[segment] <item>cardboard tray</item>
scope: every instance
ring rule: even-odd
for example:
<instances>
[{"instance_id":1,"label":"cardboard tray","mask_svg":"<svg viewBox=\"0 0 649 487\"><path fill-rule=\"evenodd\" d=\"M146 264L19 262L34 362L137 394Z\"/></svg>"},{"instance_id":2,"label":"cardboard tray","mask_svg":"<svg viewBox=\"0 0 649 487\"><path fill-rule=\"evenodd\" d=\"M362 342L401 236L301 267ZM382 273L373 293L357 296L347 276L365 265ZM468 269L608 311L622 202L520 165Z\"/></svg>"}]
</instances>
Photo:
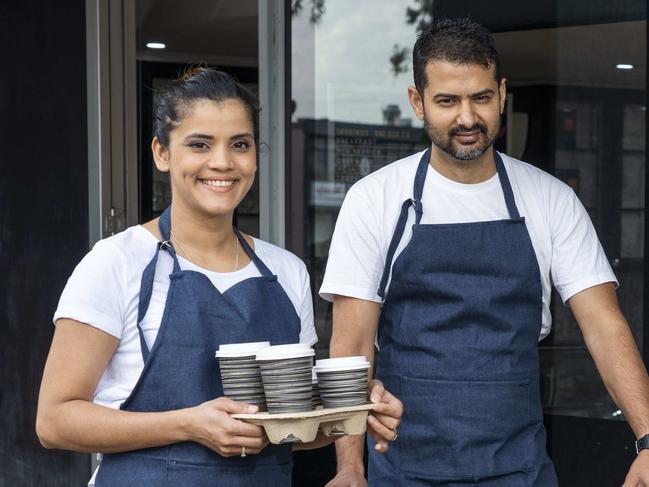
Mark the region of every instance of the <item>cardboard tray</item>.
<instances>
[{"instance_id":1,"label":"cardboard tray","mask_svg":"<svg viewBox=\"0 0 649 487\"><path fill-rule=\"evenodd\" d=\"M253 424L260 425L264 428L271 443L276 444L281 444L301 442L306 443L314 441L320 429L325 436L362 435L366 430L366 422L369 411L375 408L375 404L363 404L365 405L335 408L322 408L307 412L289 413L272 413L264 412L253 414L232 414L233 418L242 420Z\"/></svg>"}]
</instances>

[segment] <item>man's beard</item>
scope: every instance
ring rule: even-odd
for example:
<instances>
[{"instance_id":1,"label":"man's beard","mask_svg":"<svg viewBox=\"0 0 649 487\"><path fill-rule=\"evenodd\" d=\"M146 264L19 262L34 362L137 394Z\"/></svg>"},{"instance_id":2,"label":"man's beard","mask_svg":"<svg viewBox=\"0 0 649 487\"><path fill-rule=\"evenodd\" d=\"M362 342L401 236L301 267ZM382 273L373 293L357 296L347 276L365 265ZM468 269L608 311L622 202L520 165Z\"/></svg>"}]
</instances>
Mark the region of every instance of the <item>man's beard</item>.
<instances>
[{"instance_id":1,"label":"man's beard","mask_svg":"<svg viewBox=\"0 0 649 487\"><path fill-rule=\"evenodd\" d=\"M458 160L470 161L482 156L489 148L493 144L500 127L500 119L494 130L490 133L487 127L482 123L478 123L469 128L461 126L454 126L445 135L433 128L428 122L427 118L424 115L424 127L433 144L452 157ZM453 136L457 134L468 133L476 130L479 130L482 135L475 144L467 147L453 145Z\"/></svg>"}]
</instances>

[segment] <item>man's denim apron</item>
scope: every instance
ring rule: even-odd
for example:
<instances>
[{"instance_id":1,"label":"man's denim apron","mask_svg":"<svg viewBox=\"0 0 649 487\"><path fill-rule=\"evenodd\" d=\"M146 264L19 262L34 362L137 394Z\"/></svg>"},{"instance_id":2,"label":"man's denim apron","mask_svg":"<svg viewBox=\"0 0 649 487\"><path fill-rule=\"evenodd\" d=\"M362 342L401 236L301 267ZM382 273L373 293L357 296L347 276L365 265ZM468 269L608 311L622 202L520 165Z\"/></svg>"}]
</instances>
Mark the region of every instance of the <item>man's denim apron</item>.
<instances>
[{"instance_id":1,"label":"man's denim apron","mask_svg":"<svg viewBox=\"0 0 649 487\"><path fill-rule=\"evenodd\" d=\"M498 174L510 218L505 220L450 224L420 224L423 213L421 200L430 156L430 148L421 157L414 183L413 199L405 201L389 249L379 291L382 297L392 267L392 278L379 321L378 339L380 350L376 376L404 402L404 412L398 438L385 456L376 454L370 444L369 485L405 485L523 487L552 487L558 485L552 464L547 454L539 387L538 341L542 316L542 290L538 263L524 221L519 215L507 174L499 154L494 151ZM392 265L392 260L403 233L411 205L416 215L411 240Z\"/></svg>"},{"instance_id":2,"label":"man's denim apron","mask_svg":"<svg viewBox=\"0 0 649 487\"><path fill-rule=\"evenodd\" d=\"M138 326L144 362L144 369L131 395L121 406L122 410L155 412L176 410L194 406L223 395L218 362L213 356L220 344L261 341L269 341L273 344L298 343L301 323L293 305L274 275L258 257L239 232L235 231L241 245L262 275L247 279L236 284L223 293L219 292L205 275L199 272L181 269L173 247L169 244L170 230L170 209L160 216L159 227L164 241L159 244L155 255L143 272L139 303ZM291 486L292 454L290 445L269 445L257 455L226 458L195 442L184 442L166 446L104 456L96 478L96 487L132 487L189 486L195 487L236 486ZM159 250L164 249L173 257L174 265L162 320L155 342L149 353L140 324L146 313L151 296Z\"/></svg>"}]
</instances>

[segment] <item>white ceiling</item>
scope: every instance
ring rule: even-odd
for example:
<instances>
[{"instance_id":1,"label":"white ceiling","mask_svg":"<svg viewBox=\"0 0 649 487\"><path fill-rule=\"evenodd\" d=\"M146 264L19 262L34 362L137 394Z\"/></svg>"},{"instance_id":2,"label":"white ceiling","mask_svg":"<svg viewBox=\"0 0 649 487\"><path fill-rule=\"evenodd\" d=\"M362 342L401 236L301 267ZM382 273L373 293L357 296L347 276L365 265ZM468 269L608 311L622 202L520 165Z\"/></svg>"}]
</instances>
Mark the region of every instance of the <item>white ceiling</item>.
<instances>
[{"instance_id":1,"label":"white ceiling","mask_svg":"<svg viewBox=\"0 0 649 487\"><path fill-rule=\"evenodd\" d=\"M499 33L493 35L502 60L502 69L511 85L554 84L579 86L645 89L646 63L646 21L627 22ZM185 63L205 62L224 65L243 66L258 66L258 0L136 0L138 59ZM168 45L165 51L155 51L144 47L148 41L162 41ZM636 65L634 70L624 71L615 68L616 63L628 63ZM322 20L326 23L326 13Z\"/></svg>"}]
</instances>

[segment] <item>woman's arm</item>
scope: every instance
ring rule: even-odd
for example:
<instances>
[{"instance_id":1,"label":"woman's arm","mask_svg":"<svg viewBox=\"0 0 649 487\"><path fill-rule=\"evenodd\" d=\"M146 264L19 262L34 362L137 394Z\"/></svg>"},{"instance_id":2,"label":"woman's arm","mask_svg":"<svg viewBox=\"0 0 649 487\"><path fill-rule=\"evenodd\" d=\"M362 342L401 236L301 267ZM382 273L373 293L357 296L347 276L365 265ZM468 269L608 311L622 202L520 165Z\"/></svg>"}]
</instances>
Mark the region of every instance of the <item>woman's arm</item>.
<instances>
[{"instance_id":1,"label":"woman's arm","mask_svg":"<svg viewBox=\"0 0 649 487\"><path fill-rule=\"evenodd\" d=\"M91 326L70 319L59 319L57 323L53 341L46 364L40 391L36 425L36 430L41 443L47 448L57 448L79 451L112 453L165 445L182 441L196 441L224 456L240 455L242 445L250 455L258 452L268 443L261 427L232 419L228 414L256 412L256 407L222 398L212 400L195 407L175 411L146 413L117 410L92 403L92 398L97 385L119 342L116 338Z\"/></svg>"}]
</instances>

